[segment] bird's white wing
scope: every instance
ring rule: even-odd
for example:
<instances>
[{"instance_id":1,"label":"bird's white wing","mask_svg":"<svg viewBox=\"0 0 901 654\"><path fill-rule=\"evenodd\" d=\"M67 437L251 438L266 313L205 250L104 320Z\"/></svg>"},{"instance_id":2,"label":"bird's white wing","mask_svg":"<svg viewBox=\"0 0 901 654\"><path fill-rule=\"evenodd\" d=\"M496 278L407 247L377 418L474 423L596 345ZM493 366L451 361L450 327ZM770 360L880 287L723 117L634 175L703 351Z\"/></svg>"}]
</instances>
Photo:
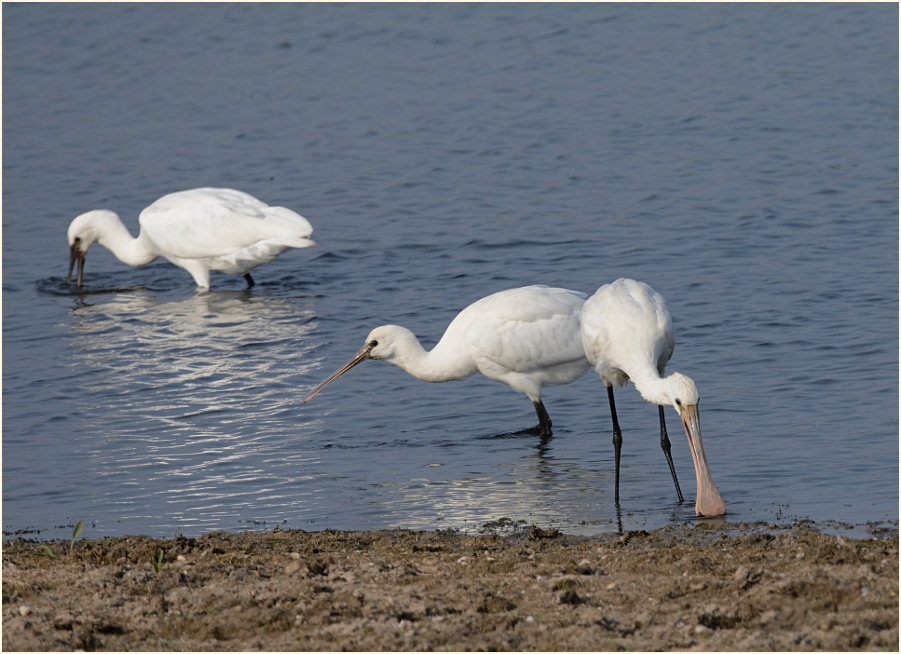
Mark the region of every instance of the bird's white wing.
<instances>
[{"instance_id":1,"label":"bird's white wing","mask_svg":"<svg viewBox=\"0 0 901 654\"><path fill-rule=\"evenodd\" d=\"M160 249L169 255L186 259L223 256L261 241L275 241L289 247L304 247L311 244L308 238L312 231L310 223L300 215L283 207L271 207L250 195L233 189L200 188L169 194L159 199L144 210L139 218L142 230Z\"/></svg>"},{"instance_id":2,"label":"bird's white wing","mask_svg":"<svg viewBox=\"0 0 901 654\"><path fill-rule=\"evenodd\" d=\"M501 292L484 298L464 309L450 325L446 333L460 330L466 332L465 341L474 360L488 360L513 371L526 372L584 359L579 330L579 315L586 294L570 290L537 286L531 286Z\"/></svg>"},{"instance_id":3,"label":"bird's white wing","mask_svg":"<svg viewBox=\"0 0 901 654\"><path fill-rule=\"evenodd\" d=\"M674 334L671 319L663 297L646 284L633 280L621 279L602 287L584 303L582 314L583 345L586 355L595 367L601 366L600 372L620 384L623 379L614 371L621 370L636 370L643 366L650 365L662 372L674 349Z\"/></svg>"}]
</instances>

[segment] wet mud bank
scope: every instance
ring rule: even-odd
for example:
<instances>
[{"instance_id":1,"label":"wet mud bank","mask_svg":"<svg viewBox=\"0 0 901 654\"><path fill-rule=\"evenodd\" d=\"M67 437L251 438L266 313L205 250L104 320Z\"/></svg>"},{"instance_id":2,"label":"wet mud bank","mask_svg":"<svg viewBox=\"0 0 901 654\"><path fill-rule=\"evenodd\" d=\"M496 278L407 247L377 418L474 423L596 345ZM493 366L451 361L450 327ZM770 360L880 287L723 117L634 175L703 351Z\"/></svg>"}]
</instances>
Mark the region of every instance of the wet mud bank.
<instances>
[{"instance_id":1,"label":"wet mud bank","mask_svg":"<svg viewBox=\"0 0 901 654\"><path fill-rule=\"evenodd\" d=\"M857 540L801 527L772 531L757 525L703 524L582 539L532 527L511 535L464 535L449 531L211 533L198 538L122 537L77 541L70 554L68 542L43 544L19 538L3 542L3 650L656 650L898 650L898 532Z\"/></svg>"}]
</instances>

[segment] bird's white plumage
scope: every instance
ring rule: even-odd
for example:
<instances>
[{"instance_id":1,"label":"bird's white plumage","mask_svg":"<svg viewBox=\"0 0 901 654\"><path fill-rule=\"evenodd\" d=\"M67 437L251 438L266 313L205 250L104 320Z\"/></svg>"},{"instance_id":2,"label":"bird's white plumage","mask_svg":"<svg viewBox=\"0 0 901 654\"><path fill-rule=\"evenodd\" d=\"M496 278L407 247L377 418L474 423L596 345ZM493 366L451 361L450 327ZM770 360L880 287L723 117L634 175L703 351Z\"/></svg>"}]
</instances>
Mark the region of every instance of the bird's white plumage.
<instances>
[{"instance_id":1,"label":"bird's white plumage","mask_svg":"<svg viewBox=\"0 0 901 654\"><path fill-rule=\"evenodd\" d=\"M672 322L664 298L646 283L630 279L620 279L601 287L584 304L582 314L582 342L586 357L607 385L621 386L632 376L662 375L673 352L675 343Z\"/></svg>"},{"instance_id":2,"label":"bird's white plumage","mask_svg":"<svg viewBox=\"0 0 901 654\"><path fill-rule=\"evenodd\" d=\"M698 515L713 516L725 513L725 506L712 478L703 447L698 414L698 391L692 379L677 372L663 378L665 367L673 352L674 338L670 316L662 296L645 283L629 279L620 279L599 288L583 305L581 320L581 338L586 357L607 386L619 385L630 379L646 401L663 406L672 405L679 414L686 432L695 468L698 491L695 508ZM619 427L614 418L614 434ZM612 391L610 398L613 413Z\"/></svg>"},{"instance_id":3,"label":"bird's white plumage","mask_svg":"<svg viewBox=\"0 0 901 654\"><path fill-rule=\"evenodd\" d=\"M540 286L528 286L499 292L481 299L463 309L448 326L443 336L431 351L425 351L411 330L395 325L386 325L372 330L361 349L354 358L306 397L305 403L334 379L367 358L390 361L422 381L440 382L463 378L478 372L491 379L504 383L525 394L536 404L540 420L544 425L543 408L539 406L542 385L570 383L584 374L590 367L580 343L579 317L585 294L570 290Z\"/></svg>"},{"instance_id":4,"label":"bird's white plumage","mask_svg":"<svg viewBox=\"0 0 901 654\"><path fill-rule=\"evenodd\" d=\"M439 355L451 349L459 356L468 356L477 370L487 377L507 384L537 401L543 384L568 384L586 372L589 367L579 342L579 317L585 294L571 290L541 286L529 286L496 293L476 301L459 313L449 325L434 351Z\"/></svg>"},{"instance_id":5,"label":"bird's white plumage","mask_svg":"<svg viewBox=\"0 0 901 654\"><path fill-rule=\"evenodd\" d=\"M284 207L272 207L245 192L222 188L198 188L169 194L160 198L141 212L139 219L141 230L137 238L132 238L115 213L107 211L92 211L77 217L70 226L68 234L70 246L78 239L82 256L95 240L109 249L122 261L131 265L140 265L160 256L187 270L201 288L209 288L209 271L216 270L231 274L245 274L255 267L270 261L289 248L309 247L316 244L310 239L313 230L309 222L300 215Z\"/></svg>"},{"instance_id":6,"label":"bird's white plumage","mask_svg":"<svg viewBox=\"0 0 901 654\"><path fill-rule=\"evenodd\" d=\"M141 227L160 250L179 258L212 258L225 256L263 241L275 242L284 247L304 247L304 240L309 238L313 230L309 222L301 216L283 207L272 207L246 193L232 189L200 188L168 194L162 197L142 211L139 218Z\"/></svg>"}]
</instances>

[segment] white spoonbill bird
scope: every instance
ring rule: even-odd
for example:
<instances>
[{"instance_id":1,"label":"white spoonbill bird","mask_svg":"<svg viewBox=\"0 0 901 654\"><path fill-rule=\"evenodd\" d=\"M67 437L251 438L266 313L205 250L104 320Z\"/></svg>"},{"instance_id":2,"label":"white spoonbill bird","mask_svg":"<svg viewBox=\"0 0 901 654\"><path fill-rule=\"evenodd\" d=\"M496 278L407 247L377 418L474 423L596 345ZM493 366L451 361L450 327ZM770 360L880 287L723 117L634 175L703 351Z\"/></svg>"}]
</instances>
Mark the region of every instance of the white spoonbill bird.
<instances>
[{"instance_id":1,"label":"white spoonbill bird","mask_svg":"<svg viewBox=\"0 0 901 654\"><path fill-rule=\"evenodd\" d=\"M210 289L210 270L244 275L249 287L255 283L248 272L258 265L269 262L288 249L309 247L316 244L310 238L313 228L304 217L284 207L272 207L244 192L223 188L195 188L165 195L143 210L139 216L140 234L133 238L116 213L108 210L94 210L77 216L68 227L70 259L67 283L71 283L72 271L77 261L77 286L81 287L85 256L90 246L96 241L107 248L122 262L134 266L146 264L161 256L190 273L200 289Z\"/></svg>"},{"instance_id":2,"label":"white spoonbill bird","mask_svg":"<svg viewBox=\"0 0 901 654\"><path fill-rule=\"evenodd\" d=\"M581 337L586 356L606 386L613 422L615 454L615 501L619 502L619 475L622 434L617 420L613 395L613 385L622 386L630 379L646 401L659 405L662 446L681 502L682 496L670 454L670 445L664 421L664 406L672 405L680 415L688 440L695 468L697 484L696 513L707 517L725 514L725 504L713 481L703 449L698 410L699 395L693 379L676 372L664 377L664 369L674 350L674 335L671 318L662 296L645 283L629 279L620 279L600 287L585 303L582 310Z\"/></svg>"},{"instance_id":3,"label":"white spoonbill bird","mask_svg":"<svg viewBox=\"0 0 901 654\"><path fill-rule=\"evenodd\" d=\"M422 381L441 382L464 378L479 372L490 379L507 384L513 389L526 394L533 403L540 423L533 430L543 436L551 435L551 421L539 395L544 384L567 384L582 376L591 367L582 350L579 328L579 314L586 297L584 293L545 286L527 286L499 292L480 299L462 310L450 323L441 339L432 350L426 351L411 330L395 325L380 326L371 331L359 351L343 366L318 386L303 400L304 404L335 379L366 359L385 360L398 366Z\"/></svg>"}]
</instances>

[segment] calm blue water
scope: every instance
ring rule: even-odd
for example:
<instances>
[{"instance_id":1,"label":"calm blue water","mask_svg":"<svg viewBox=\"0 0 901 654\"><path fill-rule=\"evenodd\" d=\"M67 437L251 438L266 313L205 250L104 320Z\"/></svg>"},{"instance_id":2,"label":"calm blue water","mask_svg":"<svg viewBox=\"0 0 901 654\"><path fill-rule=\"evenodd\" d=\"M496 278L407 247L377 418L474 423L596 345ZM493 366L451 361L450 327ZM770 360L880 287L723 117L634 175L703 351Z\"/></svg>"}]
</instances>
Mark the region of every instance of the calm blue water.
<instances>
[{"instance_id":1,"label":"calm blue water","mask_svg":"<svg viewBox=\"0 0 901 654\"><path fill-rule=\"evenodd\" d=\"M383 362L362 364L302 408L300 398L354 353L372 326L404 323L431 347L460 308L494 291L537 282L589 291L622 275L646 280L666 296L678 331L671 368L693 376L700 389L704 445L732 520L866 524L898 519L898 8L895 4L263 5L3 5L3 531L59 538L84 518L88 537L128 533L196 535L214 529L477 528L500 517L586 534L693 521L694 475L687 443L674 412L669 413L673 451L687 502L679 506L658 444L657 411L629 387L617 395L624 447L621 515L614 510L611 424L603 388L593 373L544 395L556 434L547 442L512 433L536 421L528 399L481 377L428 385ZM166 192L203 185L232 186L303 213L314 225L318 249L292 252L253 273L259 285L247 292L240 278L214 275L212 293L198 295L188 274L164 262L130 270L97 245L88 256L84 294L65 288L67 224L90 208L115 208L134 231L139 210Z\"/></svg>"}]
</instances>

